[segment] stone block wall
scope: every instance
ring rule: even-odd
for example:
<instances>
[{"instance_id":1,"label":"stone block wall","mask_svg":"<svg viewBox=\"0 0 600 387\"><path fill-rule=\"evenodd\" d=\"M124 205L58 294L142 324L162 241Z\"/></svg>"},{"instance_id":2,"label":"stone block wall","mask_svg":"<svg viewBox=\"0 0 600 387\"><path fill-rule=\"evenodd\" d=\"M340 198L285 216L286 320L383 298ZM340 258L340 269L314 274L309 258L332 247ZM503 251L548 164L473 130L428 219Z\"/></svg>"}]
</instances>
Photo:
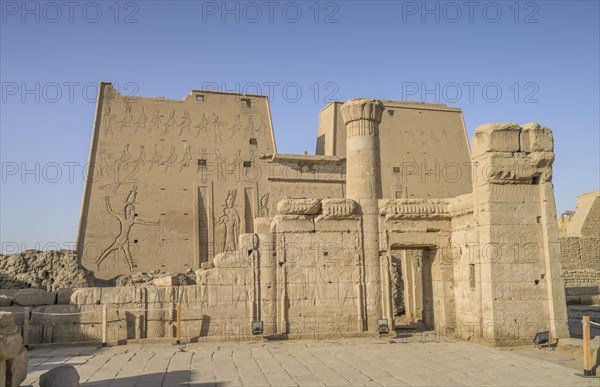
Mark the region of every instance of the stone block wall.
<instances>
[{"instance_id":1,"label":"stone block wall","mask_svg":"<svg viewBox=\"0 0 600 387\"><path fill-rule=\"evenodd\" d=\"M563 269L564 283L567 290L567 295L576 295L576 293L581 293L581 289L577 290L574 288L588 288L587 293L597 294L600 293L600 238L560 237L561 258Z\"/></svg>"}]
</instances>

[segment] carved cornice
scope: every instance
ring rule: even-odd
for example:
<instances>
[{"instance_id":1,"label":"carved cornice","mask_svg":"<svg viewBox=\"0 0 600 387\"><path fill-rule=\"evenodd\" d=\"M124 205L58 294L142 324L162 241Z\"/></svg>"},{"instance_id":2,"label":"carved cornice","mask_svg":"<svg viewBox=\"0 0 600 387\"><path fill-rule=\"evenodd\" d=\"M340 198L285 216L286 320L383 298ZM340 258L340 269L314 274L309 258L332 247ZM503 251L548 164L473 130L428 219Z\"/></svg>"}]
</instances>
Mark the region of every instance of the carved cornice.
<instances>
[{"instance_id":1,"label":"carved cornice","mask_svg":"<svg viewBox=\"0 0 600 387\"><path fill-rule=\"evenodd\" d=\"M341 105L341 110L342 116L347 128L347 137L362 135L378 136L379 125L381 121L382 115L385 108L381 101L374 99L352 99Z\"/></svg>"},{"instance_id":2,"label":"carved cornice","mask_svg":"<svg viewBox=\"0 0 600 387\"><path fill-rule=\"evenodd\" d=\"M379 211L380 215L384 215L388 218L429 218L433 217L438 218L449 218L451 217L448 206L448 201L439 199L384 199L379 201Z\"/></svg>"},{"instance_id":3,"label":"carved cornice","mask_svg":"<svg viewBox=\"0 0 600 387\"><path fill-rule=\"evenodd\" d=\"M340 219L352 217L353 214L357 207L357 203L351 199L322 199L322 213L324 219Z\"/></svg>"},{"instance_id":4,"label":"carved cornice","mask_svg":"<svg viewBox=\"0 0 600 387\"><path fill-rule=\"evenodd\" d=\"M284 215L316 215L320 212L321 204L320 199L301 199L285 198L278 202L277 206L277 210L279 214Z\"/></svg>"}]
</instances>

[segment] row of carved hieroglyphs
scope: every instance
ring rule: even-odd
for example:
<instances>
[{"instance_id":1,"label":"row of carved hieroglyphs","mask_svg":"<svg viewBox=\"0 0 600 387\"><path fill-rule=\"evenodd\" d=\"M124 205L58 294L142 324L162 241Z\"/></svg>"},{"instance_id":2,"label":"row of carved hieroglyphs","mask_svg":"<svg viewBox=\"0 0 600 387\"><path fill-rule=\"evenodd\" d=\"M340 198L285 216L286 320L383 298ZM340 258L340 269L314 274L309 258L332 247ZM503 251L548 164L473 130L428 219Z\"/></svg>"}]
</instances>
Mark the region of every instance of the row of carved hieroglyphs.
<instances>
[{"instance_id":1,"label":"row of carved hieroglyphs","mask_svg":"<svg viewBox=\"0 0 600 387\"><path fill-rule=\"evenodd\" d=\"M429 143L451 145L455 146L458 151L461 151L465 145L465 141L461 135L448 135L446 130L442 128L441 130L432 128L424 129L400 129L396 130L396 136L401 144L418 145L424 146Z\"/></svg>"},{"instance_id":2,"label":"row of carved hieroglyphs","mask_svg":"<svg viewBox=\"0 0 600 387\"><path fill-rule=\"evenodd\" d=\"M181 152L174 144L167 152L161 151L159 144L155 144L152 154L147 155L145 146L140 144L137 152L132 155L129 144L125 144L118 158L113 160L113 155L102 148L99 152L94 168L94 181L104 181L100 188L114 187L113 193L124 181L134 183L138 181L133 179L141 172L150 173L156 173L181 172L185 169L193 166L192 160L196 157L200 161L195 169L196 173L209 172L215 175L219 181L226 182L228 174L233 174L239 177L241 172L242 164L242 149L237 150L229 162L219 149L215 149L213 154L203 147L198 153L192 152L192 146L186 144ZM247 159L251 168L256 168L256 157L253 149L250 149Z\"/></svg>"},{"instance_id":3,"label":"row of carved hieroglyphs","mask_svg":"<svg viewBox=\"0 0 600 387\"><path fill-rule=\"evenodd\" d=\"M149 118L143 106L135 118L131 107L126 107L125 112L122 116L115 114L110 106L105 106L102 118L103 135L114 135L114 129L118 128L119 133L135 134L141 131L150 134L165 135L169 134L199 136L212 134L215 143L223 143L224 131L229 139L240 137L255 136L266 131L267 125L262 116L258 116L258 120L252 115L248 115L243 120L240 113L236 114L231 120L226 121L220 118L218 114L214 113L203 112L201 118L192 118L188 110L183 111L180 116L176 110L171 110L166 114L161 114L160 109L154 109Z\"/></svg>"}]
</instances>

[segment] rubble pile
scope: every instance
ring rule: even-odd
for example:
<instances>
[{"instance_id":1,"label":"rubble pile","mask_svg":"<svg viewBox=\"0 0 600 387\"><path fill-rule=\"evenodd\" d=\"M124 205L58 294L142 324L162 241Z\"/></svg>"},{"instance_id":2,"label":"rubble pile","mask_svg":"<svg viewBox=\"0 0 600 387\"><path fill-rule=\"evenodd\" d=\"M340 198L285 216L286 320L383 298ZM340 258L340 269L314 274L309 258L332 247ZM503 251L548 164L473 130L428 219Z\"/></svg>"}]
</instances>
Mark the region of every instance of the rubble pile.
<instances>
[{"instance_id":1,"label":"rubble pile","mask_svg":"<svg viewBox=\"0 0 600 387\"><path fill-rule=\"evenodd\" d=\"M48 251L26 250L25 252L0 256L0 289L15 289L34 288L55 291L60 288L65 288L97 286L93 272L86 269L81 266L74 251L68 250L54 250Z\"/></svg>"}]
</instances>

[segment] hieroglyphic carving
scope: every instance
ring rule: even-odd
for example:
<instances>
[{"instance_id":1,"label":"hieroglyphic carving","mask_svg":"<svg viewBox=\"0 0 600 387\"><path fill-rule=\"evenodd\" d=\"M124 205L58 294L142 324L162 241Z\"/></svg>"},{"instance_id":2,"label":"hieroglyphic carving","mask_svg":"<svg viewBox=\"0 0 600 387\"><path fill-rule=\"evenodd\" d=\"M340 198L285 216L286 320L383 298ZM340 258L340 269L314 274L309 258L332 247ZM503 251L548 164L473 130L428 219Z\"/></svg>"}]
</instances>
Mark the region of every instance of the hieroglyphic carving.
<instances>
[{"instance_id":1,"label":"hieroglyphic carving","mask_svg":"<svg viewBox=\"0 0 600 387\"><path fill-rule=\"evenodd\" d=\"M122 166L128 162L131 157L131 155L129 151L129 144L125 144L122 151L121 155L119 158L115 160L114 165L114 169L118 171Z\"/></svg>"},{"instance_id":2,"label":"hieroglyphic carving","mask_svg":"<svg viewBox=\"0 0 600 387\"><path fill-rule=\"evenodd\" d=\"M226 175L226 158L224 157L219 149L215 149L215 157L216 171L217 177L221 182L225 182L226 180L225 173Z\"/></svg>"},{"instance_id":3,"label":"hieroglyphic carving","mask_svg":"<svg viewBox=\"0 0 600 387\"><path fill-rule=\"evenodd\" d=\"M519 285L512 283L508 284L499 284L495 285L494 289L495 289L494 295L495 299L500 300L536 300L541 298L546 290L540 285Z\"/></svg>"},{"instance_id":4,"label":"hieroglyphic carving","mask_svg":"<svg viewBox=\"0 0 600 387\"><path fill-rule=\"evenodd\" d=\"M238 136L241 135L242 125L240 121L240 115L239 113L234 117L234 121L230 129L230 134L229 139L233 138L237 134Z\"/></svg>"},{"instance_id":5,"label":"hieroglyphic carving","mask_svg":"<svg viewBox=\"0 0 600 387\"><path fill-rule=\"evenodd\" d=\"M165 135L168 132L173 130L175 126L175 110L172 110L168 117L166 122L165 122L163 131L162 131L161 135Z\"/></svg>"},{"instance_id":6,"label":"hieroglyphic carving","mask_svg":"<svg viewBox=\"0 0 600 387\"><path fill-rule=\"evenodd\" d=\"M450 216L447 201L438 199L384 199L379 201L379 211L381 215L385 215L389 217L425 217L429 216L448 217Z\"/></svg>"},{"instance_id":7,"label":"hieroglyphic carving","mask_svg":"<svg viewBox=\"0 0 600 387\"><path fill-rule=\"evenodd\" d=\"M184 167L188 167L190 162L192 158L191 153L191 146L187 146L181 161L180 164L179 172L181 172L182 171Z\"/></svg>"},{"instance_id":8,"label":"hieroglyphic carving","mask_svg":"<svg viewBox=\"0 0 600 387\"><path fill-rule=\"evenodd\" d=\"M106 106L104 109L103 122L104 120L104 134L107 135L113 135L112 126L112 121L114 118L110 106Z\"/></svg>"},{"instance_id":9,"label":"hieroglyphic carving","mask_svg":"<svg viewBox=\"0 0 600 387\"><path fill-rule=\"evenodd\" d=\"M193 128L197 128L195 135L195 137L197 137L202 133L206 133L209 123L208 119L206 117L205 113L202 114L202 119L200 123Z\"/></svg>"},{"instance_id":10,"label":"hieroglyphic carving","mask_svg":"<svg viewBox=\"0 0 600 387\"><path fill-rule=\"evenodd\" d=\"M269 215L269 200L270 194L268 193L263 195L262 194L259 205L259 217L268 217Z\"/></svg>"},{"instance_id":11,"label":"hieroglyphic carving","mask_svg":"<svg viewBox=\"0 0 600 387\"><path fill-rule=\"evenodd\" d=\"M369 185L368 186L369 197L375 197L376 191L375 185L376 179L375 180L376 170L376 166L369 164L360 164L362 180L363 184Z\"/></svg>"},{"instance_id":12,"label":"hieroglyphic carving","mask_svg":"<svg viewBox=\"0 0 600 387\"><path fill-rule=\"evenodd\" d=\"M189 111L185 110L183 114L182 120L179 125L179 131L178 135L181 136L185 131L185 133L189 133L190 126L192 122L190 117L189 115Z\"/></svg>"},{"instance_id":13,"label":"hieroglyphic carving","mask_svg":"<svg viewBox=\"0 0 600 387\"><path fill-rule=\"evenodd\" d=\"M207 167L206 163L207 157L207 152L206 148L202 148L200 155L200 159L205 161L202 163L198 163L196 172L205 171L206 171Z\"/></svg>"},{"instance_id":14,"label":"hieroglyphic carving","mask_svg":"<svg viewBox=\"0 0 600 387\"><path fill-rule=\"evenodd\" d=\"M145 128L146 126L147 118L144 107L143 106L137 121L135 123L133 134L137 133L140 128Z\"/></svg>"},{"instance_id":15,"label":"hieroglyphic carving","mask_svg":"<svg viewBox=\"0 0 600 387\"><path fill-rule=\"evenodd\" d=\"M148 172L152 171L153 167L159 165L161 160L162 156L158 149L158 144L155 144L154 152L151 159L149 160L148 161L149 169L148 167Z\"/></svg>"},{"instance_id":16,"label":"hieroglyphic carving","mask_svg":"<svg viewBox=\"0 0 600 387\"><path fill-rule=\"evenodd\" d=\"M228 195L225 201L225 205L223 209L223 215L219 218L217 223L222 226L222 235L223 239L222 250L224 252L233 252L237 251L237 240L239 233L240 218L238 213L234 206L237 193L237 189L236 190L228 191Z\"/></svg>"},{"instance_id":17,"label":"hieroglyphic carving","mask_svg":"<svg viewBox=\"0 0 600 387\"><path fill-rule=\"evenodd\" d=\"M214 113L213 112L213 117L214 135L214 139L215 143L223 143L221 127L225 125L225 123L221 121L218 115Z\"/></svg>"},{"instance_id":18,"label":"hieroglyphic carving","mask_svg":"<svg viewBox=\"0 0 600 387\"><path fill-rule=\"evenodd\" d=\"M175 152L175 146L171 146L171 151L164 163L161 164L165 166L164 173L165 173L168 171L169 167L175 164L177 159L177 156Z\"/></svg>"},{"instance_id":19,"label":"hieroglyphic carving","mask_svg":"<svg viewBox=\"0 0 600 387\"><path fill-rule=\"evenodd\" d=\"M129 106L125 108L125 113L121 122L120 130L122 133L125 128L130 128L132 124L134 119L132 114L131 112L132 108L133 107Z\"/></svg>"},{"instance_id":20,"label":"hieroglyphic carving","mask_svg":"<svg viewBox=\"0 0 600 387\"><path fill-rule=\"evenodd\" d=\"M231 164L230 163L231 168L230 170L238 176L238 172L239 173L242 160L241 155L241 149L238 149L235 154L234 158Z\"/></svg>"},{"instance_id":21,"label":"hieroglyphic carving","mask_svg":"<svg viewBox=\"0 0 600 387\"><path fill-rule=\"evenodd\" d=\"M161 121L162 121L159 109L155 109L151 118L150 122L148 126L148 133L151 133L153 129L154 131L158 130L162 123Z\"/></svg>"},{"instance_id":22,"label":"hieroglyphic carving","mask_svg":"<svg viewBox=\"0 0 600 387\"><path fill-rule=\"evenodd\" d=\"M109 161L112 156L111 154L106 152L106 151L103 147L99 152L99 156L100 160L98 164L97 163L97 167L99 174L99 178L104 178L109 176L112 169L112 168L109 163Z\"/></svg>"},{"instance_id":23,"label":"hieroglyphic carving","mask_svg":"<svg viewBox=\"0 0 600 387\"><path fill-rule=\"evenodd\" d=\"M137 196L137 188L135 185L128 195L122 213L114 212L110 204L109 197L105 195L105 199L107 211L119 221L119 233L111 245L103 251L100 257L96 262L97 267L99 268L101 263L112 253L120 249L124 252L130 270L133 270L137 266L133 260L130 250L129 243L129 235L133 226L137 224L151 226L158 225L160 222L153 222L145 221L137 217L135 213L135 207L134 202Z\"/></svg>"},{"instance_id":24,"label":"hieroglyphic carving","mask_svg":"<svg viewBox=\"0 0 600 387\"><path fill-rule=\"evenodd\" d=\"M136 166L143 165L145 164L145 160L146 158L145 153L145 149L144 145L141 145L140 144L138 157L133 160L129 161L128 164L135 164Z\"/></svg>"}]
</instances>

